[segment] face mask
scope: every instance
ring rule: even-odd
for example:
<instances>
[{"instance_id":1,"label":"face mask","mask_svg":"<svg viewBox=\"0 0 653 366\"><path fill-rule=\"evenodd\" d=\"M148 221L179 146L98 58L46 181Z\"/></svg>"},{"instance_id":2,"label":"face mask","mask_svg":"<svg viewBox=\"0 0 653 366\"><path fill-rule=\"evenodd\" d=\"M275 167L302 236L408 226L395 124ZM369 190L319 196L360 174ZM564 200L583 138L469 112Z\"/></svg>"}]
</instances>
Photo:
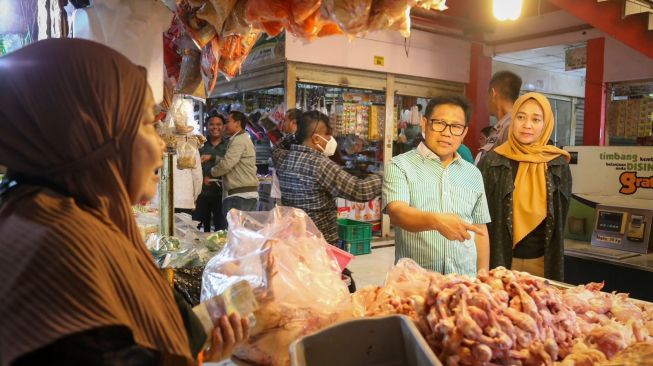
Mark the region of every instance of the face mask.
<instances>
[{"instance_id":1,"label":"face mask","mask_svg":"<svg viewBox=\"0 0 653 366\"><path fill-rule=\"evenodd\" d=\"M337 141L332 137L328 140L318 134L315 134L323 140L327 142L325 148L322 148L319 144L318 146L322 151L325 156L329 157L334 155L336 151L337 147Z\"/></svg>"}]
</instances>

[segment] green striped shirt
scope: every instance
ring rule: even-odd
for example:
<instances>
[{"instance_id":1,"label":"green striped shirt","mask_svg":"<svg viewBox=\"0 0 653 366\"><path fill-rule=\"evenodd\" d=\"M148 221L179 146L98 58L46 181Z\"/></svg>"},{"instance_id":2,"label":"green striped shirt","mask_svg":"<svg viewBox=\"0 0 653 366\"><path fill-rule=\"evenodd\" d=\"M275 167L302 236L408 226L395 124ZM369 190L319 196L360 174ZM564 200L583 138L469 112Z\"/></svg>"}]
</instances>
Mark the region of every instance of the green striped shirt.
<instances>
[{"instance_id":1,"label":"green striped shirt","mask_svg":"<svg viewBox=\"0 0 653 366\"><path fill-rule=\"evenodd\" d=\"M406 202L412 207L426 212L447 213L455 213L465 221L475 224L483 224L491 222L481 172L472 164L465 161L457 154L455 160L445 168L438 157L422 143L416 149L394 157L388 166L384 176L383 197L385 205L394 201ZM449 240L436 231L428 231L413 233L395 227L395 261L407 257L413 259L421 266L427 269L445 274L456 273L476 277L476 264L477 257L473 231L469 234L473 237L463 243Z\"/></svg>"}]
</instances>

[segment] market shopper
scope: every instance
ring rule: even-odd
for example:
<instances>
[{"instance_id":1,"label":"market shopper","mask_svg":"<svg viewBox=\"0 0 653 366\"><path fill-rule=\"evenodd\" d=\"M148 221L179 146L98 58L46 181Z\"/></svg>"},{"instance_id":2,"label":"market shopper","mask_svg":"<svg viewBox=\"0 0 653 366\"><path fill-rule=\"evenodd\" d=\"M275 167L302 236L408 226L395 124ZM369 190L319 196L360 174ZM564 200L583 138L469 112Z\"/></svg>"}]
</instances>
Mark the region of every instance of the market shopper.
<instances>
[{"instance_id":1,"label":"market shopper","mask_svg":"<svg viewBox=\"0 0 653 366\"><path fill-rule=\"evenodd\" d=\"M358 202L366 202L381 195L382 180L380 176L374 174L364 178L356 178L328 158L337 150L337 142L333 136L328 116L316 111L303 112L294 136L286 136L273 150L272 154L280 183L283 205L303 209L316 225L328 243L335 245L338 241L337 207L334 199L339 197ZM353 278L350 292L356 290ZM350 276L350 272L345 269L344 274Z\"/></svg>"},{"instance_id":2,"label":"market shopper","mask_svg":"<svg viewBox=\"0 0 653 366\"><path fill-rule=\"evenodd\" d=\"M484 180L492 222L488 225L490 237L490 267L503 266L559 281L563 280L564 260L563 232L571 191L571 175L568 163L570 156L568 152L547 144L554 129L554 117L549 101L545 96L537 93L527 93L519 98L514 105L514 115L508 140L486 156L479 165Z\"/></svg>"},{"instance_id":3,"label":"market shopper","mask_svg":"<svg viewBox=\"0 0 653 366\"><path fill-rule=\"evenodd\" d=\"M425 140L416 149L394 157L385 171L383 194L385 209L395 227L395 259L411 258L424 268L445 274L454 273L475 276L478 270L488 269L488 239L486 225L490 220L482 178L477 168L465 160L456 152L468 131L468 123L471 113L471 105L462 95L438 96L429 102L422 118L422 128L425 133Z\"/></svg>"},{"instance_id":4,"label":"market shopper","mask_svg":"<svg viewBox=\"0 0 653 366\"><path fill-rule=\"evenodd\" d=\"M241 111L232 111L228 115L224 129L224 133L230 136L225 155L217 160L211 171L212 177L222 177L223 189L223 199L222 204L225 215L233 208L244 211L255 211L258 199L258 182L256 163L256 153L253 143L245 130L247 123L247 117Z\"/></svg>"},{"instance_id":5,"label":"market shopper","mask_svg":"<svg viewBox=\"0 0 653 366\"><path fill-rule=\"evenodd\" d=\"M481 156L478 161L486 154L507 141L508 138L513 106L519 95L522 83L522 79L516 74L510 71L499 71L493 75L490 81L488 93L488 110L489 114L497 119L497 123L493 126L494 130L490 135L486 144L481 147Z\"/></svg>"},{"instance_id":6,"label":"market shopper","mask_svg":"<svg viewBox=\"0 0 653 366\"><path fill-rule=\"evenodd\" d=\"M0 365L114 365L119 364L158 365L190 365L203 347L206 337L193 313L180 296L176 296L154 263L141 238L131 211L131 204L152 198L155 193L164 145L154 129L153 100L144 69L108 47L87 40L51 39L38 42L0 58L0 164L9 167L0 189L0 347ZM228 355L236 343L247 337L248 321L224 317L215 332L207 359L218 359Z\"/></svg>"},{"instance_id":7,"label":"market shopper","mask_svg":"<svg viewBox=\"0 0 653 366\"><path fill-rule=\"evenodd\" d=\"M297 129L298 120L301 118L302 111L296 108L292 108L287 111L281 128L283 136L292 135L293 137ZM272 183L271 187L270 198L274 201L275 205L281 204L281 194L280 185L276 171L276 168L272 167Z\"/></svg>"},{"instance_id":8,"label":"market shopper","mask_svg":"<svg viewBox=\"0 0 653 366\"><path fill-rule=\"evenodd\" d=\"M226 218L222 206L222 186L211 175L211 169L220 158L225 156L227 145L223 138L223 133L225 117L216 112L212 112L207 119L207 129L208 133L207 140L200 149L203 177L202 191L197 200L194 218L201 222L204 232L210 232L212 223L215 230L223 230L227 228Z\"/></svg>"}]
</instances>

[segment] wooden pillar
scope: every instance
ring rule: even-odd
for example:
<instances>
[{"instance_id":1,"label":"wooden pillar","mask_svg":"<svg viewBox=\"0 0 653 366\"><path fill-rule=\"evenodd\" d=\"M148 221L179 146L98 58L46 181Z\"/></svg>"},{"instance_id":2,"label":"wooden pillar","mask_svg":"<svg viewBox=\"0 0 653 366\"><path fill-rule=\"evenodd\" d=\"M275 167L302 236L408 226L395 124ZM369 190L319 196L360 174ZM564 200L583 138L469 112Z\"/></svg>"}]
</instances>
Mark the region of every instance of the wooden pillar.
<instances>
[{"instance_id":1,"label":"wooden pillar","mask_svg":"<svg viewBox=\"0 0 653 366\"><path fill-rule=\"evenodd\" d=\"M470 74L469 83L466 89L466 95L473 107L473 112L471 120L468 124L470 126L464 142L470 149L475 157L479 149L478 142L481 129L489 125L489 116L487 108L488 86L491 78L492 70L492 61L491 57L485 55L482 43L472 43L470 55Z\"/></svg>"},{"instance_id":2,"label":"wooden pillar","mask_svg":"<svg viewBox=\"0 0 653 366\"><path fill-rule=\"evenodd\" d=\"M395 108L394 102L395 92L395 76L392 74L387 74L386 80L385 117L383 143L383 153L384 171L387 171L387 167L392 158L394 127L394 122L395 116L394 112ZM382 216L382 237L387 237L390 233L390 220L388 215L384 214Z\"/></svg>"},{"instance_id":3,"label":"wooden pillar","mask_svg":"<svg viewBox=\"0 0 653 366\"><path fill-rule=\"evenodd\" d=\"M596 38L588 40L587 45L587 58L586 71L585 94L584 128L583 141L583 145L596 146L605 146L605 121L606 99L606 89L604 79L605 38Z\"/></svg>"},{"instance_id":4,"label":"wooden pillar","mask_svg":"<svg viewBox=\"0 0 653 366\"><path fill-rule=\"evenodd\" d=\"M297 83L296 70L296 66L294 62L286 61L284 85L285 92L284 101L286 105L286 110L293 108L295 108L296 102L296 87Z\"/></svg>"}]
</instances>

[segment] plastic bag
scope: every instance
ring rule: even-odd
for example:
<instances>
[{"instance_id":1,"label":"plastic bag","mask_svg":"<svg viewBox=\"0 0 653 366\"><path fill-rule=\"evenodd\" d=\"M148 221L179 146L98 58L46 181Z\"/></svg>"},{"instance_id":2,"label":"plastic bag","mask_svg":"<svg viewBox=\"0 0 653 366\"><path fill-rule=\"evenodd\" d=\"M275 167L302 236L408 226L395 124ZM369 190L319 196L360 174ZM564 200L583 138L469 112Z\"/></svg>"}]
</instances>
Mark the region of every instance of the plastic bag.
<instances>
[{"instance_id":1,"label":"plastic bag","mask_svg":"<svg viewBox=\"0 0 653 366\"><path fill-rule=\"evenodd\" d=\"M428 271L417 264L414 260L407 258L401 258L396 264L387 274L384 284L385 287L392 287L401 297L424 296L427 292L428 288L433 276L442 276L442 275Z\"/></svg>"},{"instance_id":2,"label":"plastic bag","mask_svg":"<svg viewBox=\"0 0 653 366\"><path fill-rule=\"evenodd\" d=\"M236 4L236 0L210 0L203 4L197 13L197 17L209 23L216 31L218 34L222 30L229 15Z\"/></svg>"},{"instance_id":3,"label":"plastic bag","mask_svg":"<svg viewBox=\"0 0 653 366\"><path fill-rule=\"evenodd\" d=\"M261 34L260 30L250 27L246 34L242 35L240 34L227 37L220 41L221 45L220 50L221 57L218 64L220 72L228 79L233 78L238 72L242 64Z\"/></svg>"},{"instance_id":4,"label":"plastic bag","mask_svg":"<svg viewBox=\"0 0 653 366\"><path fill-rule=\"evenodd\" d=\"M197 153L198 155L198 149L194 143L194 139L187 139L180 142L177 147L177 168L181 170L186 169L195 169L197 165L196 158Z\"/></svg>"},{"instance_id":5,"label":"plastic bag","mask_svg":"<svg viewBox=\"0 0 653 366\"><path fill-rule=\"evenodd\" d=\"M175 129L177 133L181 134L185 134L189 133L193 131L193 127L188 124L189 121L193 121L193 105L192 100L183 98L185 97L181 94L177 94L173 96L172 104L169 113L170 118L174 124Z\"/></svg>"},{"instance_id":6,"label":"plastic bag","mask_svg":"<svg viewBox=\"0 0 653 366\"><path fill-rule=\"evenodd\" d=\"M318 330L337 321L352 318L352 308L350 296L341 276L337 262L327 252L327 244L322 235L307 215L302 210L285 207L278 207L268 212L245 212L231 210L228 215L229 227L228 242L224 249L207 264L203 277L202 301L222 292L227 287L241 280L249 281L261 308L255 313L257 325L250 340L235 349L234 356L256 364L285 365L289 364L288 347L293 340Z\"/></svg>"},{"instance_id":7,"label":"plastic bag","mask_svg":"<svg viewBox=\"0 0 653 366\"><path fill-rule=\"evenodd\" d=\"M372 1L373 0L324 0L322 7L328 15L339 27L343 32L351 35L364 34L368 29L368 24Z\"/></svg>"},{"instance_id":8,"label":"plastic bag","mask_svg":"<svg viewBox=\"0 0 653 366\"><path fill-rule=\"evenodd\" d=\"M410 36L410 10L415 1L395 0L373 0L369 20L369 31L382 30L387 30L391 29L400 31L404 37Z\"/></svg>"},{"instance_id":9,"label":"plastic bag","mask_svg":"<svg viewBox=\"0 0 653 366\"><path fill-rule=\"evenodd\" d=\"M182 55L182 60L180 70L179 79L175 89L175 93L182 94L193 94L202 81L200 70L201 58L201 52L192 42L188 36L185 36L180 39L180 47Z\"/></svg>"},{"instance_id":10,"label":"plastic bag","mask_svg":"<svg viewBox=\"0 0 653 366\"><path fill-rule=\"evenodd\" d=\"M192 39L196 43L198 51L211 41L215 37L217 36L217 32L215 28L206 21L198 17L198 11L202 8L193 7L188 0L178 0L177 5L177 15L182 22L187 27L185 27Z\"/></svg>"},{"instance_id":11,"label":"plastic bag","mask_svg":"<svg viewBox=\"0 0 653 366\"><path fill-rule=\"evenodd\" d=\"M232 10L229 14L225 22L223 27L221 28L220 37L223 38L233 35L240 34L245 34L249 30L250 26L246 18L247 1L238 1L235 5Z\"/></svg>"},{"instance_id":12,"label":"plastic bag","mask_svg":"<svg viewBox=\"0 0 653 366\"><path fill-rule=\"evenodd\" d=\"M210 96L215 87L216 83L218 79L219 71L218 67L219 63L219 45L217 37L203 48L201 56L201 75L204 82L205 90L207 96Z\"/></svg>"},{"instance_id":13,"label":"plastic bag","mask_svg":"<svg viewBox=\"0 0 653 366\"><path fill-rule=\"evenodd\" d=\"M283 29L283 24L287 19L291 18L291 2L287 0L250 0L247 2L246 13L247 21L255 28L263 30L271 37L278 35Z\"/></svg>"}]
</instances>

